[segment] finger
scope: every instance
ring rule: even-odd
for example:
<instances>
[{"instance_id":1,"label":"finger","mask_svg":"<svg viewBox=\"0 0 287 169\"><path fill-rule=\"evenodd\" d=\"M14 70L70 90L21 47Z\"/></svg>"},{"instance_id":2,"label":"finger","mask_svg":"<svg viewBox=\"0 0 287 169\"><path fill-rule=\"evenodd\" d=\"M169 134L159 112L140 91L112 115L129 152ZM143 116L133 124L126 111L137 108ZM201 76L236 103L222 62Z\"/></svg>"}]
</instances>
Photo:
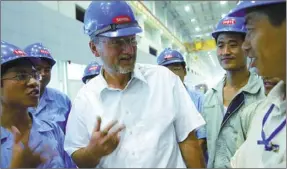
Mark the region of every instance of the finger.
<instances>
[{"instance_id":1,"label":"finger","mask_svg":"<svg viewBox=\"0 0 287 169\"><path fill-rule=\"evenodd\" d=\"M114 144L118 142L119 138L118 139L117 135L108 135L108 136L104 138L101 142L101 144L112 144L110 143Z\"/></svg>"},{"instance_id":2,"label":"finger","mask_svg":"<svg viewBox=\"0 0 287 169\"><path fill-rule=\"evenodd\" d=\"M96 125L94 129L94 132L96 132L100 131L101 123L101 117L97 116L97 120Z\"/></svg>"},{"instance_id":3,"label":"finger","mask_svg":"<svg viewBox=\"0 0 287 169\"><path fill-rule=\"evenodd\" d=\"M22 137L22 136L19 130L14 126L12 126L11 129L12 133L14 137L14 143L17 144L21 141Z\"/></svg>"},{"instance_id":4,"label":"finger","mask_svg":"<svg viewBox=\"0 0 287 169\"><path fill-rule=\"evenodd\" d=\"M126 126L122 125L120 126L112 132L111 131L110 135L118 135L118 133L122 131L122 130L126 128L124 127Z\"/></svg>"},{"instance_id":5,"label":"finger","mask_svg":"<svg viewBox=\"0 0 287 169\"><path fill-rule=\"evenodd\" d=\"M118 121L116 120L111 122L105 127L106 128L102 131L105 131L107 134L109 130L116 124L117 124Z\"/></svg>"}]
</instances>

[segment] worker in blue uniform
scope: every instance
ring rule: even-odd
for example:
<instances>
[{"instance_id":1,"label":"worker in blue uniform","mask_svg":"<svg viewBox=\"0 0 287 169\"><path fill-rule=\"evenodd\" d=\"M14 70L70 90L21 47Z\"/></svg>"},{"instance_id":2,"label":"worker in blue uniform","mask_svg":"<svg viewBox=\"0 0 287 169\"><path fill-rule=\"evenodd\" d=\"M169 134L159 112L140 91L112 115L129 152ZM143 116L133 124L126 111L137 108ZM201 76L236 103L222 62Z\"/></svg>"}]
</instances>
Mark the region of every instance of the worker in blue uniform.
<instances>
[{"instance_id":1,"label":"worker in blue uniform","mask_svg":"<svg viewBox=\"0 0 287 169\"><path fill-rule=\"evenodd\" d=\"M96 61L94 61L89 64L87 66L84 71L84 73L82 79L83 83L85 84L87 83L93 78L100 74L101 68L103 66L99 65Z\"/></svg>"},{"instance_id":2,"label":"worker in blue uniform","mask_svg":"<svg viewBox=\"0 0 287 169\"><path fill-rule=\"evenodd\" d=\"M71 102L67 95L53 88L46 87L50 83L51 75L51 70L53 66L54 66L56 62L51 55L50 50L41 43L33 43L25 48L24 50L27 54L27 55L36 57L40 58L40 62L36 65L36 69L41 73L42 78L40 82L40 101L37 107L30 108L30 112L32 112L37 118L44 119L54 121L60 126L65 134L65 128L68 116L70 112L71 106Z\"/></svg>"},{"instance_id":3,"label":"worker in blue uniform","mask_svg":"<svg viewBox=\"0 0 287 169\"><path fill-rule=\"evenodd\" d=\"M1 124L1 168L67 168L71 167L72 162L63 149L64 135L60 127L54 123L44 120L38 118L28 111L28 108L35 106L38 104L40 92L40 84L41 76L34 67L38 60L32 56L27 56L25 52L18 47L7 42L1 41Z\"/></svg>"},{"instance_id":4,"label":"worker in blue uniform","mask_svg":"<svg viewBox=\"0 0 287 169\"><path fill-rule=\"evenodd\" d=\"M187 73L186 68L186 63L181 53L177 51L170 48L166 48L165 50L161 52L159 56L157 57L157 61L158 65L165 66L175 74L179 76L182 82L184 83L184 80L185 77ZM184 84L185 87L189 94L199 113L200 112L202 111L203 98L203 94L194 90L188 89L188 87ZM196 135L200 138L201 138L205 137L199 134L201 133L197 133L200 135Z\"/></svg>"},{"instance_id":5,"label":"worker in blue uniform","mask_svg":"<svg viewBox=\"0 0 287 169\"><path fill-rule=\"evenodd\" d=\"M170 49L171 48L167 48L163 50L158 57L157 60L158 65L164 66L180 77L181 81L184 82L184 79L187 73L186 68L186 63L181 53L176 50ZM185 85L184 85L197 109L201 114L202 110L203 102L204 98L204 95L199 92L190 89ZM197 132L196 130L196 135L200 142L204 139L206 138L205 132L201 131L203 130L198 130ZM205 161L207 162L207 154L205 157Z\"/></svg>"}]
</instances>

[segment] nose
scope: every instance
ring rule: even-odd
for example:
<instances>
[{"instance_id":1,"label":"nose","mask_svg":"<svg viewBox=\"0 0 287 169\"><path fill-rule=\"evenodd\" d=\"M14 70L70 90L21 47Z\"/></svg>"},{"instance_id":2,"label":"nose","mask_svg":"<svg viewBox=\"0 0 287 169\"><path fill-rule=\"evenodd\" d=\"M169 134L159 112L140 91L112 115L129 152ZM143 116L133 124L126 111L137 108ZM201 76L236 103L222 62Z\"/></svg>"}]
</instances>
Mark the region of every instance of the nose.
<instances>
[{"instance_id":1,"label":"nose","mask_svg":"<svg viewBox=\"0 0 287 169\"><path fill-rule=\"evenodd\" d=\"M230 49L228 45L225 45L224 49L223 50L223 55L230 55L231 53Z\"/></svg>"},{"instance_id":2,"label":"nose","mask_svg":"<svg viewBox=\"0 0 287 169\"><path fill-rule=\"evenodd\" d=\"M40 86L40 81L36 79L33 77L31 77L27 84L29 87L33 87L34 88L38 86Z\"/></svg>"},{"instance_id":3,"label":"nose","mask_svg":"<svg viewBox=\"0 0 287 169\"><path fill-rule=\"evenodd\" d=\"M230 47L229 49L228 45L224 45L224 47L220 49L218 49L218 53L220 57L221 56L230 55L231 54Z\"/></svg>"},{"instance_id":4,"label":"nose","mask_svg":"<svg viewBox=\"0 0 287 169\"><path fill-rule=\"evenodd\" d=\"M45 76L47 73L44 68L42 68L38 70L41 76Z\"/></svg>"},{"instance_id":5,"label":"nose","mask_svg":"<svg viewBox=\"0 0 287 169\"><path fill-rule=\"evenodd\" d=\"M135 50L134 51L135 46L131 44L127 44L127 43L123 45L122 46L122 52L123 54L127 54L131 55L134 54Z\"/></svg>"},{"instance_id":6,"label":"nose","mask_svg":"<svg viewBox=\"0 0 287 169\"><path fill-rule=\"evenodd\" d=\"M242 49L246 54L246 55L251 58L253 57L249 55L249 54L251 47L250 42L249 41L245 39L245 40L242 45Z\"/></svg>"}]
</instances>

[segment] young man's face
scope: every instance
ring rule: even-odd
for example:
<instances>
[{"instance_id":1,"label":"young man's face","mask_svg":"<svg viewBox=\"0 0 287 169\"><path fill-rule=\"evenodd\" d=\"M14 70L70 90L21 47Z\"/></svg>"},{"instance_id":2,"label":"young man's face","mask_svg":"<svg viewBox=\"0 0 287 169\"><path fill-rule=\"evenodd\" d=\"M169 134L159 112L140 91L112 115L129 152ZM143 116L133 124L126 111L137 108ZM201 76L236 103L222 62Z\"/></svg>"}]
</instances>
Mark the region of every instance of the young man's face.
<instances>
[{"instance_id":1,"label":"young man's face","mask_svg":"<svg viewBox=\"0 0 287 169\"><path fill-rule=\"evenodd\" d=\"M37 62L36 68L40 73L42 77L41 82L40 80L40 85L41 91L43 91L49 83L51 78L51 71L52 67L50 63L46 60L42 59Z\"/></svg>"},{"instance_id":2,"label":"young man's face","mask_svg":"<svg viewBox=\"0 0 287 169\"><path fill-rule=\"evenodd\" d=\"M241 47L244 40L243 35L236 33L220 33L217 39L217 54L218 60L222 68L227 71L234 71L242 69L246 67L247 59L244 55L244 53Z\"/></svg>"},{"instance_id":3,"label":"young man's face","mask_svg":"<svg viewBox=\"0 0 287 169\"><path fill-rule=\"evenodd\" d=\"M1 81L2 85L1 90L1 98L3 103L6 104L13 106L17 106L29 108L27 107L33 107L37 106L39 99L39 91L40 93L39 84L39 79L35 78L38 72L36 70L29 61L25 60L18 65L14 67L9 68L1 77ZM30 77L35 77L33 78Z\"/></svg>"},{"instance_id":4,"label":"young man's face","mask_svg":"<svg viewBox=\"0 0 287 169\"><path fill-rule=\"evenodd\" d=\"M264 14L257 12L251 12L246 15L246 22L247 34L244 42L242 47L247 53L250 58L253 59L252 66L257 67L259 75L267 77L278 77L286 80L286 20L279 26L273 26L269 21L268 17Z\"/></svg>"},{"instance_id":5,"label":"young man's face","mask_svg":"<svg viewBox=\"0 0 287 169\"><path fill-rule=\"evenodd\" d=\"M186 73L186 69L183 63L174 63L172 64L167 65L164 67L166 67L170 70L175 74L179 76L182 82L184 81L184 76L185 78L187 71Z\"/></svg>"},{"instance_id":6,"label":"young man's face","mask_svg":"<svg viewBox=\"0 0 287 169\"><path fill-rule=\"evenodd\" d=\"M130 35L132 36L128 36L115 38L99 37L99 43L97 44L93 43L95 42L90 42L90 47L92 51L95 55L99 57L100 56L104 64L104 66L105 70L111 73L127 74L133 71L135 66L137 49L136 36L134 35Z\"/></svg>"}]
</instances>

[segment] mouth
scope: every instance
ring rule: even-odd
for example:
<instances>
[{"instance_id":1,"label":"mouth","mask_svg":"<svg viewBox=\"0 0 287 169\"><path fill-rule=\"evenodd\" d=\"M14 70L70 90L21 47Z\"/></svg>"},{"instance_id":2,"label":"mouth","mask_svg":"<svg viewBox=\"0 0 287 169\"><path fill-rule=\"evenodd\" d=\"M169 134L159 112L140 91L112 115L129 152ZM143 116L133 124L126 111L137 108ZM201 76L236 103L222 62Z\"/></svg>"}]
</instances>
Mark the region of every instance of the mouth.
<instances>
[{"instance_id":1,"label":"mouth","mask_svg":"<svg viewBox=\"0 0 287 169\"><path fill-rule=\"evenodd\" d=\"M123 63L129 63L134 60L132 59L135 57L129 56L123 56L119 58L119 61Z\"/></svg>"},{"instance_id":2,"label":"mouth","mask_svg":"<svg viewBox=\"0 0 287 169\"><path fill-rule=\"evenodd\" d=\"M223 62L227 62L235 59L235 57L229 56L228 57L224 57L220 60Z\"/></svg>"},{"instance_id":3,"label":"mouth","mask_svg":"<svg viewBox=\"0 0 287 169\"><path fill-rule=\"evenodd\" d=\"M39 97L40 96L40 92L39 89L35 89L31 90L28 94L30 96L35 97Z\"/></svg>"},{"instance_id":4,"label":"mouth","mask_svg":"<svg viewBox=\"0 0 287 169\"><path fill-rule=\"evenodd\" d=\"M264 80L264 86L267 88L272 88L278 83L274 82L268 80Z\"/></svg>"}]
</instances>

